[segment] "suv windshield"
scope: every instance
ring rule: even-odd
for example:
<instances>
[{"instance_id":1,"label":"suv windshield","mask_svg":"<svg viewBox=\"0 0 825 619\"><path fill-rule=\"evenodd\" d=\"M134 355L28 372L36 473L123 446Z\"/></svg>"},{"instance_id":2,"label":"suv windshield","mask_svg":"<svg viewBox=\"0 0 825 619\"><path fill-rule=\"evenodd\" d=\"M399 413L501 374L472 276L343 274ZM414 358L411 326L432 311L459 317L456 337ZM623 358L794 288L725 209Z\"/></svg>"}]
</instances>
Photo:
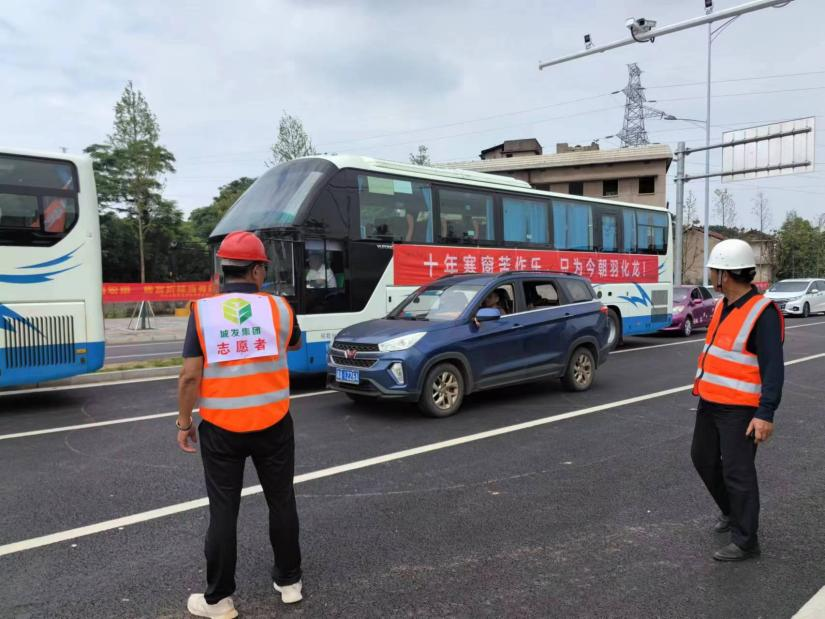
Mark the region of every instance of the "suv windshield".
<instances>
[{"instance_id":1,"label":"suv windshield","mask_svg":"<svg viewBox=\"0 0 825 619\"><path fill-rule=\"evenodd\" d=\"M797 292L801 293L807 290L809 282L799 281L781 281L773 285L768 292L789 293Z\"/></svg>"},{"instance_id":2,"label":"suv windshield","mask_svg":"<svg viewBox=\"0 0 825 619\"><path fill-rule=\"evenodd\" d=\"M448 321L457 319L467 307L471 304L483 285L463 282L452 284L444 283L440 284L436 283L420 289L389 314L388 319L416 320Z\"/></svg>"},{"instance_id":3,"label":"suv windshield","mask_svg":"<svg viewBox=\"0 0 825 619\"><path fill-rule=\"evenodd\" d=\"M325 159L310 159L295 160L279 165L269 170L256 180L228 211L212 232L211 236L224 235L236 230L257 230L287 226L291 226L310 193L328 176L336 170L335 166Z\"/></svg>"}]
</instances>

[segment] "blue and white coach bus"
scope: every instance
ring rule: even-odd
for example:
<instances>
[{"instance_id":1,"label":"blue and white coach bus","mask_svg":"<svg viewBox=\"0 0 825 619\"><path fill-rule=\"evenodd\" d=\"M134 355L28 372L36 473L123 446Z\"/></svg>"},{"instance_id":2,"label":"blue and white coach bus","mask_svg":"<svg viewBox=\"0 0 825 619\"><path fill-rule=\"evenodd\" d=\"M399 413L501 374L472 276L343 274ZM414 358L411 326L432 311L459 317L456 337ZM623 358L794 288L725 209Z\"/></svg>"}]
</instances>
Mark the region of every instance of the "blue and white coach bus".
<instances>
[{"instance_id":1,"label":"blue and white coach bus","mask_svg":"<svg viewBox=\"0 0 825 619\"><path fill-rule=\"evenodd\" d=\"M0 387L37 383L96 370L102 366L104 355L101 255L97 194L91 161L87 157L0 149Z\"/></svg>"},{"instance_id":2,"label":"blue and white coach bus","mask_svg":"<svg viewBox=\"0 0 825 619\"><path fill-rule=\"evenodd\" d=\"M534 190L527 183L506 177L466 171L439 169L351 156L327 156L296 159L268 170L241 196L211 233L212 250L232 230L247 230L260 234L272 261L266 287L287 297L297 312L305 340L302 350L289 353L290 370L301 374L324 371L327 347L340 329L358 322L384 316L419 286L445 274L529 270L559 270L579 273L591 279L610 313L613 345L624 335L651 333L670 324L672 289L671 221L666 209Z\"/></svg>"}]
</instances>

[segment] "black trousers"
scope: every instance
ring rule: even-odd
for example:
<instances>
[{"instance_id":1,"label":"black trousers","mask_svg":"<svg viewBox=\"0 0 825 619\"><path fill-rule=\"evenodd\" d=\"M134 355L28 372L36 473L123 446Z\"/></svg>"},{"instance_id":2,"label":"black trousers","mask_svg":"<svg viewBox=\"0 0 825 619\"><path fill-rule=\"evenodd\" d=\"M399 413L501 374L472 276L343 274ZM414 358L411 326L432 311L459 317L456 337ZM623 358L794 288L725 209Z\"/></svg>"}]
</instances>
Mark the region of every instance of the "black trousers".
<instances>
[{"instance_id":1,"label":"black trousers","mask_svg":"<svg viewBox=\"0 0 825 619\"><path fill-rule=\"evenodd\" d=\"M245 459L251 457L261 483L269 510L269 534L274 556L273 580L279 585L293 584L301 579L301 557L299 543L299 527L293 483L294 467L294 438L292 417L288 414L282 421L266 429L250 433L238 433L227 431L204 420L198 427L209 504L210 520L205 543L205 553L207 564L207 587L205 598L208 603L213 604L232 594L236 589L235 576L237 548L237 519L240 505Z\"/></svg>"},{"instance_id":2,"label":"black trousers","mask_svg":"<svg viewBox=\"0 0 825 619\"><path fill-rule=\"evenodd\" d=\"M697 410L695 427L691 450L692 459L696 469L722 513L731 519L731 541L743 549L750 549L758 543L757 534L760 508L758 483L755 465L756 445L751 438L746 437L746 430L755 413L755 408L736 406L725 406L700 400Z\"/></svg>"}]
</instances>

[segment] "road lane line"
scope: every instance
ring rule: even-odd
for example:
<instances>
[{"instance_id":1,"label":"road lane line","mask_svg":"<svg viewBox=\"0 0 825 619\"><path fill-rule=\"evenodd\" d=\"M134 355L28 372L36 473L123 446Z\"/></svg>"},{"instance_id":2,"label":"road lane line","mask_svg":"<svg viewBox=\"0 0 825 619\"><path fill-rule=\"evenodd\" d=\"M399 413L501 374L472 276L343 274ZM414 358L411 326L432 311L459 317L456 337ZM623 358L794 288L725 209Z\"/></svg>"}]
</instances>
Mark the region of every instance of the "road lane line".
<instances>
[{"instance_id":1,"label":"road lane line","mask_svg":"<svg viewBox=\"0 0 825 619\"><path fill-rule=\"evenodd\" d=\"M822 587L791 619L822 619L825 615L825 587Z\"/></svg>"},{"instance_id":2,"label":"road lane line","mask_svg":"<svg viewBox=\"0 0 825 619\"><path fill-rule=\"evenodd\" d=\"M87 429L141 421L173 416L178 415L177 411L167 412L112 420L52 428L2 435L0 435L0 441L4 440L28 437L61 432ZM330 390L313 392L291 396L291 400L322 395L328 395L338 392ZM199 412L197 408L192 412Z\"/></svg>"},{"instance_id":3,"label":"road lane line","mask_svg":"<svg viewBox=\"0 0 825 619\"><path fill-rule=\"evenodd\" d=\"M166 380L177 379L177 375L169 376L153 377L117 380L101 383L96 383L47 387L41 387L26 389L0 391L0 397L15 395L22 395L36 393L93 388L100 388L125 384L130 384ZM642 347L625 350L614 351L610 354L618 354L642 351L656 348L694 343L700 341L704 341L704 338L690 340ZM786 327L787 330L825 324L825 320L806 324Z\"/></svg>"},{"instance_id":4,"label":"road lane line","mask_svg":"<svg viewBox=\"0 0 825 619\"><path fill-rule=\"evenodd\" d=\"M641 346L636 348L621 350L617 350L610 353L611 355L650 350L657 348L674 346L706 341L704 336L700 338L688 339L676 342L646 346ZM825 321L819 321L798 325L788 326L785 330L789 330L825 324Z\"/></svg>"},{"instance_id":5,"label":"road lane line","mask_svg":"<svg viewBox=\"0 0 825 619\"><path fill-rule=\"evenodd\" d=\"M667 396L690 390L694 385L690 384L560 414L412 448L294 476L294 483L298 484L415 456L545 425L565 420ZM21 552L164 517L208 506L208 498L193 500L51 534L11 543L0 546L0 557ZM825 357L825 352L785 362L786 366L793 365ZM260 484L242 489L242 496L250 496L263 493Z\"/></svg>"}]
</instances>

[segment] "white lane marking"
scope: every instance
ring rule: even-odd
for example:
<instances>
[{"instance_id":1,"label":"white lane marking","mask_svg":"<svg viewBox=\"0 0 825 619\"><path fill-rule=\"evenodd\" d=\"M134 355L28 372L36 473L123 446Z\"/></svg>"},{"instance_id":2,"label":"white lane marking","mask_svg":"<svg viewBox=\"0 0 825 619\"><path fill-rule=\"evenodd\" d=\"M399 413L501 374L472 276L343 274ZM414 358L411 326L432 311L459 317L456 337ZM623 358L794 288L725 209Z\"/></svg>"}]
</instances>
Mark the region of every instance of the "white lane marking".
<instances>
[{"instance_id":1,"label":"white lane marking","mask_svg":"<svg viewBox=\"0 0 825 619\"><path fill-rule=\"evenodd\" d=\"M163 376L161 377L154 377L127 379L98 383L49 387L42 387L18 390L0 391L0 397L14 395L22 395L26 394L91 388L100 388L125 384L129 384L164 380L177 379L177 376ZM695 339L686 341L642 347L626 350L615 351L610 354L618 354L648 350L655 348L693 343L699 341L705 341L702 339ZM787 327L786 330L794 329L823 324L825 324L825 320L819 322L809 323Z\"/></svg>"},{"instance_id":2,"label":"white lane marking","mask_svg":"<svg viewBox=\"0 0 825 619\"><path fill-rule=\"evenodd\" d=\"M791 619L822 619L825 615L825 587L822 587Z\"/></svg>"},{"instance_id":3,"label":"white lane marking","mask_svg":"<svg viewBox=\"0 0 825 619\"><path fill-rule=\"evenodd\" d=\"M10 434L0 435L0 440L4 440L28 437L61 432L87 429L155 419L178 415L177 411L167 412L105 421L36 430ZM313 392L290 396L292 400L297 399L337 393L336 391L328 390ZM193 412L198 412L199 409L194 409Z\"/></svg>"},{"instance_id":4,"label":"white lane marking","mask_svg":"<svg viewBox=\"0 0 825 619\"><path fill-rule=\"evenodd\" d=\"M693 384L682 386L551 416L412 448L294 476L295 484L333 476L398 460L545 425L564 420L617 408L690 390ZM208 498L194 500L64 531L7 544L0 546L0 557L77 538L148 521L207 506ZM787 362L786 366L793 365L825 357L825 352ZM242 489L242 496L256 495L263 491L259 484Z\"/></svg>"},{"instance_id":5,"label":"white lane marking","mask_svg":"<svg viewBox=\"0 0 825 619\"><path fill-rule=\"evenodd\" d=\"M128 359L141 357L164 356L171 355L180 356L181 351L177 350L172 351L148 353L111 356L106 356L105 359L107 361L118 359Z\"/></svg>"},{"instance_id":6,"label":"white lane marking","mask_svg":"<svg viewBox=\"0 0 825 619\"><path fill-rule=\"evenodd\" d=\"M610 355L634 352L643 351L657 348L674 346L706 341L704 336L700 338L690 339L670 343L636 347L631 349L619 350L611 352ZM825 321L819 321L799 325L795 325L786 327L785 331L812 326L825 324Z\"/></svg>"}]
</instances>

